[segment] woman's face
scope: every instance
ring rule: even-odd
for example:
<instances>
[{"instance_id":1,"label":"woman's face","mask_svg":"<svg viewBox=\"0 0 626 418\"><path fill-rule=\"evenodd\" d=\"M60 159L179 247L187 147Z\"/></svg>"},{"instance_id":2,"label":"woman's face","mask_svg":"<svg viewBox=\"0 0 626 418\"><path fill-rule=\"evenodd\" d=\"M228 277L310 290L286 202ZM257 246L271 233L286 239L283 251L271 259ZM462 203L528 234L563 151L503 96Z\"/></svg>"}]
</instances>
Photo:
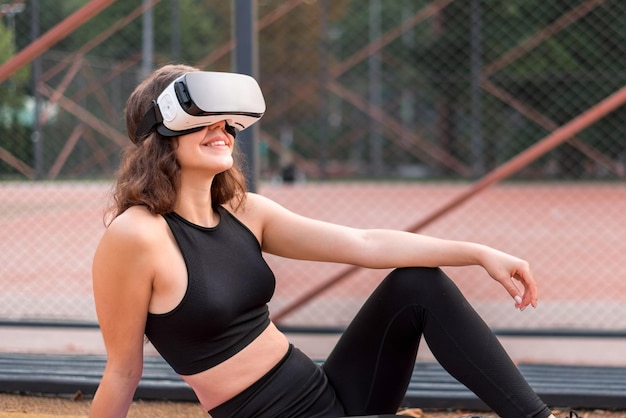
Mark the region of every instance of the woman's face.
<instances>
[{"instance_id":1,"label":"woman's face","mask_svg":"<svg viewBox=\"0 0 626 418\"><path fill-rule=\"evenodd\" d=\"M200 171L207 175L214 175L225 171L231 168L233 164L233 156L234 138L226 130L226 121L221 121L206 127L199 131L179 136L176 152L176 156L182 171Z\"/></svg>"}]
</instances>

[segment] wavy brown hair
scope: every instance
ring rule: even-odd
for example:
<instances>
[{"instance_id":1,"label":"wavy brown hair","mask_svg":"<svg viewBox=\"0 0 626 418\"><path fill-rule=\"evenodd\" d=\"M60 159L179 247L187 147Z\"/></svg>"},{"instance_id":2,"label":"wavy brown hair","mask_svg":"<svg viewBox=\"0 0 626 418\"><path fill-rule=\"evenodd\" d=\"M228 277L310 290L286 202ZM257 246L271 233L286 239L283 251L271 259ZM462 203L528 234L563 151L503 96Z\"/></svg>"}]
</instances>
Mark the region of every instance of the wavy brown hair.
<instances>
[{"instance_id":1,"label":"wavy brown hair","mask_svg":"<svg viewBox=\"0 0 626 418\"><path fill-rule=\"evenodd\" d=\"M157 96L176 78L188 72L199 71L196 67L180 65L166 65L155 71L139 84L127 100L125 111L126 127L129 138L137 146L129 146L123 151L113 195L113 202L108 212L108 217L111 221L132 206L143 205L153 214L163 214L173 211L178 195L180 183L180 166L174 154L178 144L178 138L170 138L164 137L154 130L142 137L136 137L137 126ZM210 190L213 208L234 200L234 206L239 207L244 203L246 194L246 183L240 164L241 157L235 148L233 167L215 176Z\"/></svg>"}]
</instances>

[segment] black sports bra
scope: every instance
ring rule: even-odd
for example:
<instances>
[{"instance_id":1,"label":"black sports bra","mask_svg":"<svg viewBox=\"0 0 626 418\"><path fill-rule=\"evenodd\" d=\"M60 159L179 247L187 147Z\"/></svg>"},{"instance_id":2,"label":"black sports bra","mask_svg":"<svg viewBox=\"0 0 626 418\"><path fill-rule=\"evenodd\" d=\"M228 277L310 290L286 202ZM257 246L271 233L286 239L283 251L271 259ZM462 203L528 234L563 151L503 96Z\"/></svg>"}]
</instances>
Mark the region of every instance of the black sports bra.
<instances>
[{"instance_id":1,"label":"black sports bra","mask_svg":"<svg viewBox=\"0 0 626 418\"><path fill-rule=\"evenodd\" d=\"M208 228L195 225L173 212L163 215L171 230L182 253L187 268L188 280L187 290L180 304L170 312L162 314L148 313L145 334L157 350L176 372L182 375L192 375L208 369L231 357L253 341L269 324L269 313L267 304L273 295L275 288L275 277L263 258L259 242L249 229L224 208L218 207L220 221L216 227Z\"/></svg>"}]
</instances>

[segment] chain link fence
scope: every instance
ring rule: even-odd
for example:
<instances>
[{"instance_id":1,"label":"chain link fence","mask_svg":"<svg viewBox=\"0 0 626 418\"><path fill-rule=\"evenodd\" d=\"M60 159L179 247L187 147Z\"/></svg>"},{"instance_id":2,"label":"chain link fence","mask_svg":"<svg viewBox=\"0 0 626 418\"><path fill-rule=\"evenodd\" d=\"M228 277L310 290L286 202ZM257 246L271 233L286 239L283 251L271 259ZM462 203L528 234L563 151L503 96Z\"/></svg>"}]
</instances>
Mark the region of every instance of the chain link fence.
<instances>
[{"instance_id":1,"label":"chain link fence","mask_svg":"<svg viewBox=\"0 0 626 418\"><path fill-rule=\"evenodd\" d=\"M261 122L255 155L258 191L303 214L355 226L406 229L449 238L480 241L529 259L541 287L541 308L520 316L500 288L477 268L447 269L491 326L498 329L626 331L625 205L626 111L623 105L585 124L587 113L626 85L626 4L619 0L499 1L493 0L287 0L257 0L256 4L259 80L269 108ZM90 262L103 228L102 216L122 148L128 145L121 116L126 97L147 71L167 62L187 62L208 70L227 71L233 69L233 2L214 0L117 1L0 84L0 318L11 320L96 321L91 294ZM277 275L278 287L272 310L282 324L301 326L344 326L385 272L354 269L344 266L290 261L267 257ZM0 61L6 62L89 2L6 0L0 6ZM536 144L544 144L569 122L582 121L582 128L531 157L518 159ZM513 160L520 163L505 173L499 171Z\"/></svg>"}]
</instances>

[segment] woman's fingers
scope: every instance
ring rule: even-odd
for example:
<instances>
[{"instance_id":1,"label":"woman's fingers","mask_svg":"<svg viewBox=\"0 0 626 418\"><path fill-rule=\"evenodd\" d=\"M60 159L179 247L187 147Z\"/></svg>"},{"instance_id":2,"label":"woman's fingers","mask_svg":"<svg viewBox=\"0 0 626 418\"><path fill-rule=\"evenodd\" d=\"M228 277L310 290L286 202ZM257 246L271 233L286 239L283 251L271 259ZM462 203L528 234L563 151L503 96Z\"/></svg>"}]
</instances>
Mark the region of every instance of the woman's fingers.
<instances>
[{"instance_id":1,"label":"woman's fingers","mask_svg":"<svg viewBox=\"0 0 626 418\"><path fill-rule=\"evenodd\" d=\"M520 308L522 310L526 308L529 305L536 307L537 304L538 290L536 282L532 276L529 271L522 271L515 274L512 278L513 279L519 282L523 285L524 289L521 303L517 303L516 307Z\"/></svg>"}]
</instances>

